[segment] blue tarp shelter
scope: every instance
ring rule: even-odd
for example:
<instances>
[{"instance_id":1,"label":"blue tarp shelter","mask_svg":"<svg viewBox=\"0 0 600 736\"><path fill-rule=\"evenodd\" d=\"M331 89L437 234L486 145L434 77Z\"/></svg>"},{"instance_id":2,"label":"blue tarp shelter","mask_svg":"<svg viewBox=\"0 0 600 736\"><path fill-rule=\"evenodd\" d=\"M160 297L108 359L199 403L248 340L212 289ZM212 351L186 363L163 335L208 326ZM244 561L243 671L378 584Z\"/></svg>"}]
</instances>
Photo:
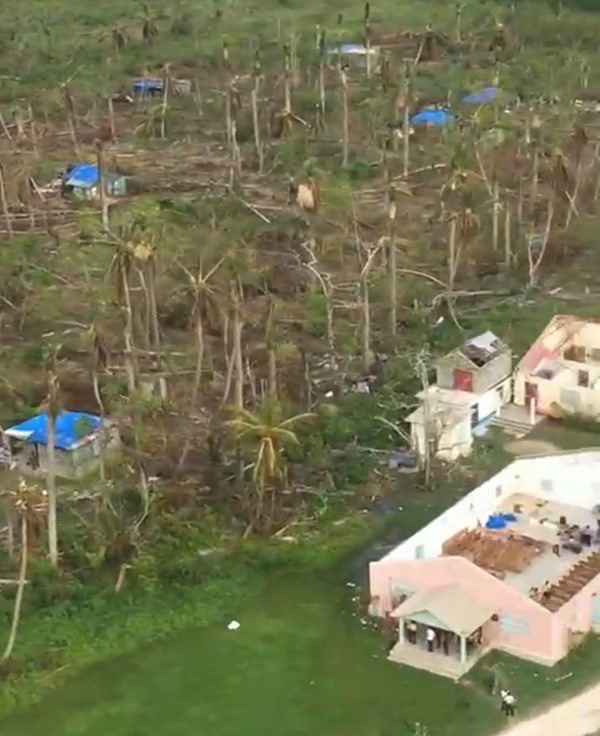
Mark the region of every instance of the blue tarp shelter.
<instances>
[{"instance_id":1,"label":"blue tarp shelter","mask_svg":"<svg viewBox=\"0 0 600 736\"><path fill-rule=\"evenodd\" d=\"M133 93L139 95L160 93L163 89L163 81L159 78L143 78L134 80L133 85Z\"/></svg>"},{"instance_id":2,"label":"blue tarp shelter","mask_svg":"<svg viewBox=\"0 0 600 736\"><path fill-rule=\"evenodd\" d=\"M65 185L70 187L82 189L90 189L97 185L99 181L99 170L97 164L77 163L70 168L65 178Z\"/></svg>"},{"instance_id":3,"label":"blue tarp shelter","mask_svg":"<svg viewBox=\"0 0 600 736\"><path fill-rule=\"evenodd\" d=\"M473 92L467 95L462 99L462 103L468 105L479 105L488 104L494 101L497 97L499 93L499 88L491 86L489 87L485 87L479 90Z\"/></svg>"},{"instance_id":4,"label":"blue tarp shelter","mask_svg":"<svg viewBox=\"0 0 600 736\"><path fill-rule=\"evenodd\" d=\"M68 451L73 449L80 443L82 439L94 433L100 428L101 420L99 416L83 412L64 411L57 416L55 424L55 445L57 449ZM34 416L27 420L8 429L3 433L7 436L26 442L47 445L48 441L48 415L43 413Z\"/></svg>"},{"instance_id":5,"label":"blue tarp shelter","mask_svg":"<svg viewBox=\"0 0 600 736\"><path fill-rule=\"evenodd\" d=\"M421 111L412 117L410 121L411 125L421 125L444 126L449 124L455 120L454 116L447 110L439 108L429 108Z\"/></svg>"},{"instance_id":6,"label":"blue tarp shelter","mask_svg":"<svg viewBox=\"0 0 600 736\"><path fill-rule=\"evenodd\" d=\"M68 168L63 178L63 182L65 186L84 194L85 197L89 197L91 192L99 183L99 170L97 164L83 163L76 163ZM125 177L119 174L109 173L105 173L104 178L104 187L107 194L115 197L124 195L126 191L126 181Z\"/></svg>"}]
</instances>

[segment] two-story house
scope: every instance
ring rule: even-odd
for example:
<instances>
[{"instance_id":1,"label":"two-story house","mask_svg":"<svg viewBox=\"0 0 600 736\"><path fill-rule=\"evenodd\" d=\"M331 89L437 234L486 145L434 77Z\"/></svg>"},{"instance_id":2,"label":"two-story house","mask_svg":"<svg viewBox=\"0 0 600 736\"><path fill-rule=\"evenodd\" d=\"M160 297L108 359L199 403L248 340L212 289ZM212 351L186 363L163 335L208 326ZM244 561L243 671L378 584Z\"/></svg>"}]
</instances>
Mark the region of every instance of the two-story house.
<instances>
[{"instance_id":1,"label":"two-story house","mask_svg":"<svg viewBox=\"0 0 600 736\"><path fill-rule=\"evenodd\" d=\"M452 460L471 451L473 436L492 420L502 405L510 401L512 360L511 351L496 335L488 331L468 341L436 362L436 384L416 395L421 405L406 419L411 427L411 441L416 452L421 456L425 454L428 446L431 453L442 459Z\"/></svg>"}]
</instances>

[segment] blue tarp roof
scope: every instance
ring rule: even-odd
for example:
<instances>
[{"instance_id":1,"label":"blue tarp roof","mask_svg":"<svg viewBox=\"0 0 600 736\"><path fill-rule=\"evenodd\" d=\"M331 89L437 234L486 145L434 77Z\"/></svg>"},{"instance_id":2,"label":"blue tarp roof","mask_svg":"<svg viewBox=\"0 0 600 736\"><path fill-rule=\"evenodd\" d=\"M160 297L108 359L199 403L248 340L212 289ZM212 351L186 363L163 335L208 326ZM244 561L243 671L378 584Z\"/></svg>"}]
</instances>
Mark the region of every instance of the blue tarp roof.
<instances>
[{"instance_id":1,"label":"blue tarp roof","mask_svg":"<svg viewBox=\"0 0 600 736\"><path fill-rule=\"evenodd\" d=\"M98 166L94 164L80 163L76 163L68 174L64 183L68 186L85 189L87 188L91 188L97 185L99 180L99 173Z\"/></svg>"},{"instance_id":2,"label":"blue tarp roof","mask_svg":"<svg viewBox=\"0 0 600 736\"><path fill-rule=\"evenodd\" d=\"M447 110L435 108L427 108L418 113L411 118L410 123L415 125L422 124L441 126L444 126L450 123L454 120L454 116Z\"/></svg>"},{"instance_id":3,"label":"blue tarp roof","mask_svg":"<svg viewBox=\"0 0 600 736\"><path fill-rule=\"evenodd\" d=\"M462 100L463 104L473 105L486 104L492 102L499 95L499 89L496 87L490 86L492 87L486 87L466 95Z\"/></svg>"},{"instance_id":4,"label":"blue tarp roof","mask_svg":"<svg viewBox=\"0 0 600 736\"><path fill-rule=\"evenodd\" d=\"M82 412L66 411L60 413L56 419L55 428L55 447L62 450L68 450L80 442L82 438L93 433L100 427L101 421L100 416ZM8 429L5 434L28 442L46 445L48 440L47 432L48 428L48 414L42 413Z\"/></svg>"},{"instance_id":5,"label":"blue tarp roof","mask_svg":"<svg viewBox=\"0 0 600 736\"><path fill-rule=\"evenodd\" d=\"M163 81L158 78L143 78L134 80L133 84L133 88L134 92L141 94L147 92L162 91L163 87Z\"/></svg>"}]
</instances>

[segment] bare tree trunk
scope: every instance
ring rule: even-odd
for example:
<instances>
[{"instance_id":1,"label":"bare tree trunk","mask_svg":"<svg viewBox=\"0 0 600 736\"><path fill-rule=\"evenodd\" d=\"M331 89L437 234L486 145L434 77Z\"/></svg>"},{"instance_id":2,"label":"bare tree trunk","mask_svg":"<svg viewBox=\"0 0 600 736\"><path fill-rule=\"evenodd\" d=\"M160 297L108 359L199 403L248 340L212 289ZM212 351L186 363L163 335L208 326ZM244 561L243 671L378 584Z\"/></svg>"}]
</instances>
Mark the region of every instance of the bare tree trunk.
<instances>
[{"instance_id":1,"label":"bare tree trunk","mask_svg":"<svg viewBox=\"0 0 600 736\"><path fill-rule=\"evenodd\" d=\"M395 337L397 333L397 257L395 231L396 206L394 201L390 200L388 213L389 221L389 243L388 262L389 284L390 327L390 332Z\"/></svg>"},{"instance_id":2,"label":"bare tree trunk","mask_svg":"<svg viewBox=\"0 0 600 736\"><path fill-rule=\"evenodd\" d=\"M114 107L113 102L112 95L109 94L107 100L108 104L109 126L110 126L111 140L116 143L117 138L116 133L116 129L114 113Z\"/></svg>"},{"instance_id":3,"label":"bare tree trunk","mask_svg":"<svg viewBox=\"0 0 600 736\"><path fill-rule=\"evenodd\" d=\"M24 509L21 514L21 555L17 591L14 605L11 626L7 643L4 652L0 661L5 662L9 660L13 652L16 641L20 620L25 587L26 583L28 559L28 528L27 515Z\"/></svg>"},{"instance_id":4,"label":"bare tree trunk","mask_svg":"<svg viewBox=\"0 0 600 736\"><path fill-rule=\"evenodd\" d=\"M274 336L273 321L274 323L274 306L272 300L270 300L267 321L265 340L268 354L268 391L271 396L277 396L277 370L276 343Z\"/></svg>"},{"instance_id":5,"label":"bare tree trunk","mask_svg":"<svg viewBox=\"0 0 600 736\"><path fill-rule=\"evenodd\" d=\"M339 71L341 85L343 112L343 148L342 163L345 168L348 165L349 157L349 111L348 86L346 73L340 66Z\"/></svg>"},{"instance_id":6,"label":"bare tree trunk","mask_svg":"<svg viewBox=\"0 0 600 736\"><path fill-rule=\"evenodd\" d=\"M234 284L233 288L235 292L234 300L232 340L233 342L235 375L234 392L234 403L237 408L242 409L244 404L243 388L244 380L242 343L242 334L241 303L240 305L241 295L239 290Z\"/></svg>"},{"instance_id":7,"label":"bare tree trunk","mask_svg":"<svg viewBox=\"0 0 600 736\"><path fill-rule=\"evenodd\" d=\"M102 226L105 231L109 231L110 227L108 202L106 192L104 170L104 160L102 144L98 141L97 147L98 185L101 209L101 218Z\"/></svg>"},{"instance_id":8,"label":"bare tree trunk","mask_svg":"<svg viewBox=\"0 0 600 736\"><path fill-rule=\"evenodd\" d=\"M6 228L9 238L13 237L14 233L13 233L11 217L7 198L5 182L4 169L3 165L0 163L0 196L3 212L6 222Z\"/></svg>"},{"instance_id":9,"label":"bare tree trunk","mask_svg":"<svg viewBox=\"0 0 600 736\"><path fill-rule=\"evenodd\" d=\"M492 247L495 254L498 250L499 244L500 222L500 214L501 206L500 201L499 184L497 180L494 180L493 187L493 201L492 224Z\"/></svg>"},{"instance_id":10,"label":"bare tree trunk","mask_svg":"<svg viewBox=\"0 0 600 736\"><path fill-rule=\"evenodd\" d=\"M166 118L168 109L169 95L169 81L170 77L169 72L168 65L165 65L163 76L163 93L161 109L160 136L163 141L166 137Z\"/></svg>"},{"instance_id":11,"label":"bare tree trunk","mask_svg":"<svg viewBox=\"0 0 600 736\"><path fill-rule=\"evenodd\" d=\"M260 78L257 74L254 81L254 87L251 93L251 100L253 124L255 148L257 153L259 168L259 174L263 174L264 158L263 145L261 141L260 133L259 114L258 103L260 88Z\"/></svg>"},{"instance_id":12,"label":"bare tree trunk","mask_svg":"<svg viewBox=\"0 0 600 736\"><path fill-rule=\"evenodd\" d=\"M49 557L51 563L54 567L58 565L57 513L56 469L56 418L51 410L47 415L48 419L47 440L47 473L46 477L47 481L48 503L48 535Z\"/></svg>"},{"instance_id":13,"label":"bare tree trunk","mask_svg":"<svg viewBox=\"0 0 600 736\"><path fill-rule=\"evenodd\" d=\"M36 157L39 155L39 150L37 130L32 107L30 103L28 110L29 112L29 125L32 143Z\"/></svg>"},{"instance_id":14,"label":"bare tree trunk","mask_svg":"<svg viewBox=\"0 0 600 736\"><path fill-rule=\"evenodd\" d=\"M450 224L450 228L448 246L448 292L450 297L454 290L454 284L456 272L456 263L457 251L456 247L457 235L457 225L456 216L453 214Z\"/></svg>"},{"instance_id":15,"label":"bare tree trunk","mask_svg":"<svg viewBox=\"0 0 600 736\"><path fill-rule=\"evenodd\" d=\"M7 528L7 551L8 557L11 562L14 560L15 552L14 524L14 518L13 511L7 508L5 513Z\"/></svg>"},{"instance_id":16,"label":"bare tree trunk","mask_svg":"<svg viewBox=\"0 0 600 736\"><path fill-rule=\"evenodd\" d=\"M192 411L197 411L202 379L202 374L204 354L204 349L205 345L204 340L204 326L202 318L199 314L196 321L196 333L197 349L196 364L192 394L191 405Z\"/></svg>"},{"instance_id":17,"label":"bare tree trunk","mask_svg":"<svg viewBox=\"0 0 600 736\"><path fill-rule=\"evenodd\" d=\"M410 157L410 123L408 101L403 109L403 173L404 177L408 177Z\"/></svg>"},{"instance_id":18,"label":"bare tree trunk","mask_svg":"<svg viewBox=\"0 0 600 736\"><path fill-rule=\"evenodd\" d=\"M534 259L530 242L528 245L527 250L529 266L529 287L534 288L537 284L537 273L546 251L552 224L554 212L554 207L552 201L549 201L546 225L542 243L538 256Z\"/></svg>"},{"instance_id":19,"label":"bare tree trunk","mask_svg":"<svg viewBox=\"0 0 600 736\"><path fill-rule=\"evenodd\" d=\"M362 348L361 352L362 356L363 369L366 374L369 370L373 361L373 354L371 350L371 327L370 296L368 278L369 272L367 271L361 278L362 325Z\"/></svg>"},{"instance_id":20,"label":"bare tree trunk","mask_svg":"<svg viewBox=\"0 0 600 736\"><path fill-rule=\"evenodd\" d=\"M133 338L133 313L128 279L124 269L121 273L123 291L125 302L125 322L123 335L125 347L124 358L129 395L131 396L135 393L137 381L136 359Z\"/></svg>"},{"instance_id":21,"label":"bare tree trunk","mask_svg":"<svg viewBox=\"0 0 600 736\"><path fill-rule=\"evenodd\" d=\"M504 244L505 266L507 270L510 270L512 265L512 255L511 232L511 216L510 203L507 199L505 206L504 233Z\"/></svg>"},{"instance_id":22,"label":"bare tree trunk","mask_svg":"<svg viewBox=\"0 0 600 736\"><path fill-rule=\"evenodd\" d=\"M105 422L105 409L100 392L98 372L94 366L91 373L94 396L99 409L101 422L101 429L99 441L100 442L99 465L100 477L103 482L106 478L105 449L105 432L104 428Z\"/></svg>"},{"instance_id":23,"label":"bare tree trunk","mask_svg":"<svg viewBox=\"0 0 600 736\"><path fill-rule=\"evenodd\" d=\"M63 91L65 108L69 133L75 154L79 157L79 146L76 133L75 117L73 99L71 95L70 90L67 84L63 84Z\"/></svg>"}]
</instances>

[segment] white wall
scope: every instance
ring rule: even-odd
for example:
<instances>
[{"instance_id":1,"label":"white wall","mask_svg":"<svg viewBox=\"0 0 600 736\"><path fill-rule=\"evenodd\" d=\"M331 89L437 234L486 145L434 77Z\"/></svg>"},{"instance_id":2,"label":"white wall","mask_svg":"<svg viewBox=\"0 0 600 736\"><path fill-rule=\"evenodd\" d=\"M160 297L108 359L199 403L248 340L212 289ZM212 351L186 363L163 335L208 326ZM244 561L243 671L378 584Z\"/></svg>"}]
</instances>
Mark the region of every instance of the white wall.
<instances>
[{"instance_id":1,"label":"white wall","mask_svg":"<svg viewBox=\"0 0 600 736\"><path fill-rule=\"evenodd\" d=\"M515 461L471 492L385 556L385 561L438 557L442 552L442 545L449 538L465 528L472 529L479 524L483 525L502 499L520 491L543 499L590 509L600 503L600 449L550 455L522 458Z\"/></svg>"},{"instance_id":2,"label":"white wall","mask_svg":"<svg viewBox=\"0 0 600 736\"><path fill-rule=\"evenodd\" d=\"M387 560L398 559L406 560L415 559L419 552L419 557L428 558L439 556L442 552L442 545L449 538L465 528L473 529L480 524L485 524L489 516L497 506L499 500L514 493L512 486L512 475L509 471L512 466L509 466L485 482L444 512L438 517L386 555L383 559Z\"/></svg>"},{"instance_id":3,"label":"white wall","mask_svg":"<svg viewBox=\"0 0 600 736\"><path fill-rule=\"evenodd\" d=\"M480 421L493 415L498 413L502 405L510 399L510 378L501 384L486 392L477 397L478 413Z\"/></svg>"},{"instance_id":4,"label":"white wall","mask_svg":"<svg viewBox=\"0 0 600 736\"><path fill-rule=\"evenodd\" d=\"M539 457L522 458L512 463L505 471L510 471L515 492L526 493L537 496L544 500L549 500L564 504L568 504L588 509L600 504L600 448Z\"/></svg>"}]
</instances>

